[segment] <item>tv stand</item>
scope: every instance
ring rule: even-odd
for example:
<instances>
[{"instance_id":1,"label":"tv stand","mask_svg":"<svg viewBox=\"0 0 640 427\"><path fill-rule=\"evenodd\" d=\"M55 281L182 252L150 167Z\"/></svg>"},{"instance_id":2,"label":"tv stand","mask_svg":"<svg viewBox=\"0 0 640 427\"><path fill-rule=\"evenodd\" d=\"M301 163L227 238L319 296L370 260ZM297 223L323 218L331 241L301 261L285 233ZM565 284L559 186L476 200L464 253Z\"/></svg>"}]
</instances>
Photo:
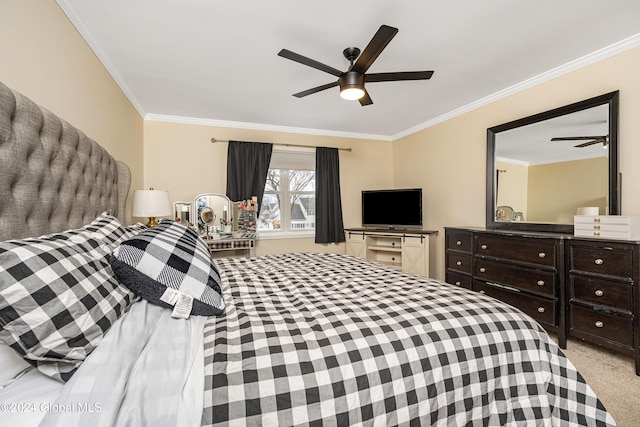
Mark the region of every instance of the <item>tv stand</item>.
<instances>
[{"instance_id":1,"label":"tv stand","mask_svg":"<svg viewBox=\"0 0 640 427\"><path fill-rule=\"evenodd\" d=\"M430 247L432 243L430 236L437 234L437 231L429 230L421 230L370 228L351 228L345 229L346 237L346 254L371 260L409 272L428 277L430 270Z\"/></svg>"}]
</instances>

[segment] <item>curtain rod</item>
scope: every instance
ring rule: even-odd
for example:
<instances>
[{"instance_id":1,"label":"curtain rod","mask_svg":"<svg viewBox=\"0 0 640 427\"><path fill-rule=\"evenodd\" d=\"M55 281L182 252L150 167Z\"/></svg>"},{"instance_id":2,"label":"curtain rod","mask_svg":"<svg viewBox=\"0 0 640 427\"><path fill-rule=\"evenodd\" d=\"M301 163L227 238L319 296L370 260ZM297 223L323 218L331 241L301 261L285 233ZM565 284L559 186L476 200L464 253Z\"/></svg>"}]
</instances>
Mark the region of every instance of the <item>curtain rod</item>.
<instances>
[{"instance_id":1,"label":"curtain rod","mask_svg":"<svg viewBox=\"0 0 640 427\"><path fill-rule=\"evenodd\" d=\"M279 143L273 143L273 145L280 146L294 147L307 148L314 148L316 147L297 144L286 144L282 143L278 144ZM230 142L227 140L216 140L218 139L212 137L211 140L212 143L221 142ZM350 148L338 148L336 149L350 152L353 150Z\"/></svg>"}]
</instances>

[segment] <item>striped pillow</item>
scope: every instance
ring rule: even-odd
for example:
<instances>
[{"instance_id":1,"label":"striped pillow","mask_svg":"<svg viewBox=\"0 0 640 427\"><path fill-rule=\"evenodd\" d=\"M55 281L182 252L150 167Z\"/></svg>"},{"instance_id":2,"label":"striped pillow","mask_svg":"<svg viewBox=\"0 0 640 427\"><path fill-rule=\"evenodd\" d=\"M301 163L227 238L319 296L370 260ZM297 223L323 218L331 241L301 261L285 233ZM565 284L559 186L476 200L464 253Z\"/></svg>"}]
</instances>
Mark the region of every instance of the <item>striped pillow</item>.
<instances>
[{"instance_id":1,"label":"striped pillow","mask_svg":"<svg viewBox=\"0 0 640 427\"><path fill-rule=\"evenodd\" d=\"M207 245L192 229L180 223L169 220L161 220L157 226L148 229L121 244L113 251L110 262L114 272L122 284L141 297L155 304L169 308L182 306L185 316L176 315L176 317L187 317L191 314L209 316L222 314L224 307L224 303L221 295L220 276L214 265ZM188 305L184 307L183 300ZM174 308L175 315L178 308Z\"/></svg>"}]
</instances>

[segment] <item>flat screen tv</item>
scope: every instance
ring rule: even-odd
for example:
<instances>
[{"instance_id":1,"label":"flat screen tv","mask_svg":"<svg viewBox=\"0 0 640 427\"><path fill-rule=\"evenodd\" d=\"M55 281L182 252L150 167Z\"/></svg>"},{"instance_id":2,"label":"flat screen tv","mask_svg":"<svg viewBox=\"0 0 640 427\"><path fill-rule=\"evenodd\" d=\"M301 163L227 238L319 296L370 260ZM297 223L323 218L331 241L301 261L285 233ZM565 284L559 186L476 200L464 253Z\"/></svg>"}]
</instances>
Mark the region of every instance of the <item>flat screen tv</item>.
<instances>
[{"instance_id":1,"label":"flat screen tv","mask_svg":"<svg viewBox=\"0 0 640 427\"><path fill-rule=\"evenodd\" d=\"M390 229L422 229L422 188L415 188L413 189L371 190L362 191L362 226L366 227Z\"/></svg>"}]
</instances>

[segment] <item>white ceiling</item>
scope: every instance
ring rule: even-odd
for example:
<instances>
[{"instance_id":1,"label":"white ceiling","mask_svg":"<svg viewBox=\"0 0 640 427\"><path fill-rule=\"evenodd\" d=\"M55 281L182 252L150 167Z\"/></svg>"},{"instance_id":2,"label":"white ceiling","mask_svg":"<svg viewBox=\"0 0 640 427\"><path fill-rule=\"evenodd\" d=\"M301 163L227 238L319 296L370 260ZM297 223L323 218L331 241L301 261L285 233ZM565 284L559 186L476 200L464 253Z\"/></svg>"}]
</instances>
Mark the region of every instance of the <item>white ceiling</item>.
<instances>
[{"instance_id":1,"label":"white ceiling","mask_svg":"<svg viewBox=\"0 0 640 427\"><path fill-rule=\"evenodd\" d=\"M276 0L218 1L210 0L56 0L138 110L146 118L239 127L392 140L489 101L640 44L640 0L540 0L536 1L494 0L404 0L400 2L377 0L324 1ZM336 80L334 76L277 56L282 47L342 70L349 66L341 51L352 45L363 49L381 24L397 27L399 31L368 72L435 70L432 80L370 83L366 86L374 104L363 108L358 102L341 100L337 87L299 99L291 94Z\"/></svg>"}]
</instances>

